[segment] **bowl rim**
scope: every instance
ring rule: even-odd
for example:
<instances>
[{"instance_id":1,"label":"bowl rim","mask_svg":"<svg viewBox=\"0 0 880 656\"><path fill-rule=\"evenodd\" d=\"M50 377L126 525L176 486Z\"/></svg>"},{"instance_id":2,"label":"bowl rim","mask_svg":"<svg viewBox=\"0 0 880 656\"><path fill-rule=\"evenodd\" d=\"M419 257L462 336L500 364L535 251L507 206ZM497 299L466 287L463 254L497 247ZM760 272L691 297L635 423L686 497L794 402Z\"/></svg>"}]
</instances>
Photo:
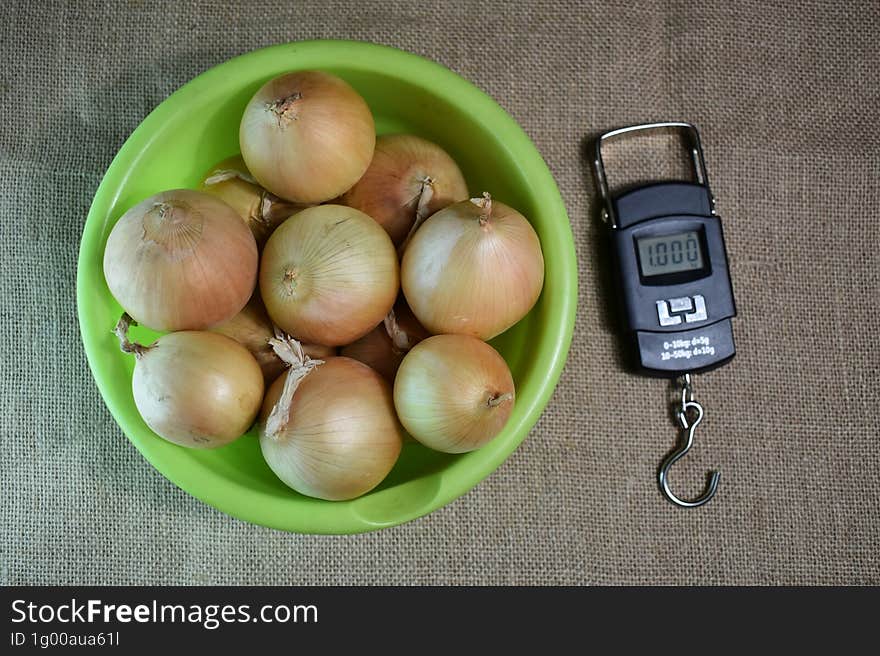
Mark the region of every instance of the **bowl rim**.
<instances>
[{"instance_id":1,"label":"bowl rim","mask_svg":"<svg viewBox=\"0 0 880 656\"><path fill-rule=\"evenodd\" d=\"M146 116L116 153L95 193L83 230L77 262L77 315L87 360L98 390L119 427L136 448L165 478L194 497L227 514L247 522L296 533L339 534L358 533L390 527L422 517L462 496L497 469L529 434L552 396L566 361L573 334L577 302L578 271L573 236L565 206L550 169L524 130L497 102L471 82L438 63L418 55L392 47L360 41L314 40L284 43L254 50L209 68L173 92ZM543 290L555 319L541 341L553 341L549 353L541 353L545 366L538 388L512 431L516 438L485 452L487 457L474 462L462 475L441 477L436 495L426 504L383 522L372 522L350 512L331 512L340 502L308 517L289 514L283 516L239 492L239 486L231 489L227 478L207 467L175 466L176 459L151 446L156 439L145 440L110 392L114 382L97 358L103 345L89 316L99 300L87 290L87 280L94 275L95 255L103 257L102 225L106 218L106 208L114 208L117 190L123 188L128 168L153 132L180 101L220 77L246 71L252 61L294 51L340 59L349 70L373 71L377 69L414 85L430 85L437 93L468 105L469 114L476 122L491 126L492 132L504 136L503 144L531 182L531 194L537 196L545 212L559 217L540 234L543 249L553 248L554 288Z\"/></svg>"}]
</instances>

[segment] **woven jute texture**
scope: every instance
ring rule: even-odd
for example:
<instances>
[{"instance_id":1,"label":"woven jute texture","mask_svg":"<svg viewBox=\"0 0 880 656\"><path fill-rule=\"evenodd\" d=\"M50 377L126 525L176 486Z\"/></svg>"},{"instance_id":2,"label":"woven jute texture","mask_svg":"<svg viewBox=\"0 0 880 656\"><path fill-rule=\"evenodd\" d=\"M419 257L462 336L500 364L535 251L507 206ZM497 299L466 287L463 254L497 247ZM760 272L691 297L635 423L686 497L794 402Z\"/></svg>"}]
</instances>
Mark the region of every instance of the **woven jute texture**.
<instances>
[{"instance_id":1,"label":"woven jute texture","mask_svg":"<svg viewBox=\"0 0 880 656\"><path fill-rule=\"evenodd\" d=\"M880 310L880 4L873 2L577 2L336 2L44 2L6 0L0 13L0 186L2 305L0 582L7 584L380 584L803 584L880 583L880 362L876 327ZM348 38L393 45L437 60L487 91L523 126L547 161L563 194L575 238L580 272L578 320L568 363L554 397L531 435L501 468L460 500L413 523L365 535L329 538L286 534L237 521L186 495L154 470L121 433L98 395L80 343L74 292L78 244L91 199L115 152L148 112L187 80L233 56L273 43L316 38ZM684 496L698 493L712 467L723 472L718 497L700 510L679 510L662 499L655 482L657 464L675 443L669 384L624 371L593 185L584 156L585 140L612 126L669 118L691 120L701 128L710 178L724 223L739 314L734 324L739 354L730 365L696 379L696 394L708 410L694 449L673 471L675 489ZM649 172L635 164L623 166L610 154L619 176Z\"/></svg>"}]
</instances>

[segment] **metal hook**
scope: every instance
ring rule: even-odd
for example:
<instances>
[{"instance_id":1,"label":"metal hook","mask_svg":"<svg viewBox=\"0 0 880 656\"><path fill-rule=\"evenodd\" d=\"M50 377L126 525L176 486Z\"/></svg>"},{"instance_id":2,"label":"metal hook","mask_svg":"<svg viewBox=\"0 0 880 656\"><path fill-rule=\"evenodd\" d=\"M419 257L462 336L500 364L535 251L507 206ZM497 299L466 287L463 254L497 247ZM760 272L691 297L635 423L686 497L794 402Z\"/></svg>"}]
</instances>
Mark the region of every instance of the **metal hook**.
<instances>
[{"instance_id":1,"label":"metal hook","mask_svg":"<svg viewBox=\"0 0 880 656\"><path fill-rule=\"evenodd\" d=\"M685 386L682 392L682 405L677 417L687 437L680 442L677 449L670 453L661 465L659 473L659 482L663 493L671 502L681 507L691 508L703 505L712 499L716 492L720 475L717 471L710 471L708 485L699 497L690 501L683 500L678 497L670 490L668 482L668 471L673 464L686 455L693 445L695 429L703 419L704 413L702 405L693 400L692 390L690 386L690 375L685 376ZM688 421L687 413L690 409L696 411L696 416L692 423Z\"/></svg>"}]
</instances>

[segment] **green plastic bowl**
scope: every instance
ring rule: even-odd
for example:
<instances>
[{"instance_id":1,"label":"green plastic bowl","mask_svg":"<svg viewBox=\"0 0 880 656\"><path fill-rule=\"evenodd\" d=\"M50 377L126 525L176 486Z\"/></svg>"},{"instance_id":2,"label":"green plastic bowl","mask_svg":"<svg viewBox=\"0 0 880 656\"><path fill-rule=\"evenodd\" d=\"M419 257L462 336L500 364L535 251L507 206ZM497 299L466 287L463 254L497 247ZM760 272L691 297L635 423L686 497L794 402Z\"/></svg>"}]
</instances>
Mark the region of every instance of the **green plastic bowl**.
<instances>
[{"instance_id":1,"label":"green plastic bowl","mask_svg":"<svg viewBox=\"0 0 880 656\"><path fill-rule=\"evenodd\" d=\"M514 120L485 93L439 64L395 49L359 42L315 41L280 45L246 54L205 72L166 99L139 125L114 158L95 196L84 229L78 264L77 299L82 337L91 370L107 406L123 431L151 464L177 486L214 507L243 520L283 530L307 533L355 533L394 525L425 515L463 494L496 469L527 435L550 398L564 364L572 336L577 296L577 268L572 236L565 208L551 174L535 147ZM546 263L545 286L538 304L520 323L492 342L509 363L516 385L516 405L503 433L476 452L455 456L435 452L415 443L407 443L395 468L381 485L366 495L350 501L332 502L302 496L285 486L263 462L255 430L228 446L208 451L186 449L160 439L143 423L133 402L131 383L134 358L121 352L111 331L122 311L110 293L103 277L102 260L106 240L115 222L128 208L148 196L169 188L196 187L203 172L218 161L238 152L238 126L245 104L265 81L286 71L317 68L339 75L355 87L371 106L379 133L411 132L441 144L461 166L473 196L485 190L528 216L540 237ZM137 327L132 335L148 342L158 335Z\"/></svg>"}]
</instances>

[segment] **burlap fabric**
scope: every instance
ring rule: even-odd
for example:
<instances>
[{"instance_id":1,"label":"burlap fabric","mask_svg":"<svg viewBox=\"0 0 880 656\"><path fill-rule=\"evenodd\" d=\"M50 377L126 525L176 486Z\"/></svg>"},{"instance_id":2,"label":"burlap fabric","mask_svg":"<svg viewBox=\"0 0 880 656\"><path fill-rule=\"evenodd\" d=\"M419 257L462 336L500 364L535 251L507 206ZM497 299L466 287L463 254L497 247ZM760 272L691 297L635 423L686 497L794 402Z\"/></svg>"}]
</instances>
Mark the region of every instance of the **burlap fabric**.
<instances>
[{"instance_id":1,"label":"burlap fabric","mask_svg":"<svg viewBox=\"0 0 880 656\"><path fill-rule=\"evenodd\" d=\"M559 0L451 2L119 2L42 3L5 1L0 16L0 179L2 295L2 493L0 503L0 579L3 583L472 584L529 583L687 584L880 583L880 358L877 344L880 220L880 4L730 2L592 3ZM554 398L528 440L497 472L463 498L419 521L380 532L346 538L291 535L238 522L189 497L153 470L115 426L91 379L79 338L74 295L76 252L90 201L117 148L150 110L185 81L230 57L271 43L314 38L352 38L392 45L438 60L490 93L521 123L551 167L567 204L581 265L578 319L568 364ZM675 470L676 489L684 496L698 492L710 467L723 472L718 498L703 509L682 512L662 499L654 482L657 464L675 441L668 384L623 372L609 301L593 189L582 153L584 137L621 124L668 118L687 118L702 128L710 176L723 216L740 316L734 324L740 353L732 365L697 379L697 394L708 410L694 450Z\"/></svg>"}]
</instances>

